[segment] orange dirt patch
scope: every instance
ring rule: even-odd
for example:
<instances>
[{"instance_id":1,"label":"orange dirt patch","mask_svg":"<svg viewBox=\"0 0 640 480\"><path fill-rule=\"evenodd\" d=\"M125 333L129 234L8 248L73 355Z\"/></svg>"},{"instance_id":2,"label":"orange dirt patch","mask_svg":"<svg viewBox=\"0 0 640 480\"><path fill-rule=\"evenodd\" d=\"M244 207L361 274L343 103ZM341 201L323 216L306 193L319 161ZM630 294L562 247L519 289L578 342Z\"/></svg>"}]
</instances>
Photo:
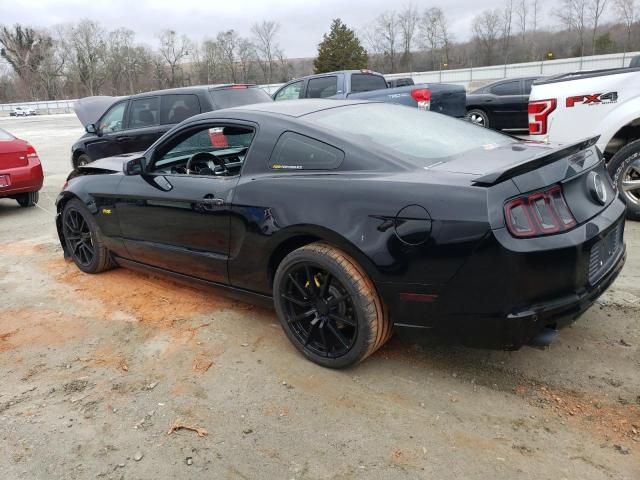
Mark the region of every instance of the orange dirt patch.
<instances>
[{"instance_id":1,"label":"orange dirt patch","mask_svg":"<svg viewBox=\"0 0 640 480\"><path fill-rule=\"evenodd\" d=\"M531 399L538 405L543 405L568 421L588 430L593 433L606 439L617 440L630 439L636 442L640 441L640 406L629 404L612 404L608 401L593 398L587 399L573 392L552 389L546 386L539 386L529 391L526 387L519 386L515 389L517 394L522 395L529 394Z\"/></svg>"},{"instance_id":2,"label":"orange dirt patch","mask_svg":"<svg viewBox=\"0 0 640 480\"><path fill-rule=\"evenodd\" d=\"M124 269L116 269L97 275L91 275L81 272L75 265L60 258L40 263L40 267L53 276L68 289L77 292L79 297L100 302L101 306L96 313L103 318L111 318L114 312L120 311L132 316L139 322L151 324L155 327L171 328L176 324L195 315L205 315L215 311L235 307L235 302L218 295L185 286L166 280L141 274Z\"/></svg>"},{"instance_id":3,"label":"orange dirt patch","mask_svg":"<svg viewBox=\"0 0 640 480\"><path fill-rule=\"evenodd\" d=\"M71 340L79 340L87 336L87 329L85 323L81 318L45 308L29 307L4 310L0 318L0 352L34 346L44 346L59 345Z\"/></svg>"},{"instance_id":4,"label":"orange dirt patch","mask_svg":"<svg viewBox=\"0 0 640 480\"><path fill-rule=\"evenodd\" d=\"M34 243L31 241L20 241L18 242L7 242L2 244L2 252L9 255L18 256L29 256L45 252L47 248L47 244L41 243Z\"/></svg>"}]
</instances>

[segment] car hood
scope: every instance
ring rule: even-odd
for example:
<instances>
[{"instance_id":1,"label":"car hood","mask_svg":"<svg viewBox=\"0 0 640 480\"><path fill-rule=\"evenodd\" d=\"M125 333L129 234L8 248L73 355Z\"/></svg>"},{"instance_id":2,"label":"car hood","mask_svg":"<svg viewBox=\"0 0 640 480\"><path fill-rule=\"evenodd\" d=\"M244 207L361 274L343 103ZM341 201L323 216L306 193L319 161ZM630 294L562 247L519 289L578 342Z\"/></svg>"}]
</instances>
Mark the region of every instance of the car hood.
<instances>
[{"instance_id":1,"label":"car hood","mask_svg":"<svg viewBox=\"0 0 640 480\"><path fill-rule=\"evenodd\" d=\"M95 124L109 108L123 97L101 96L94 96L80 99L74 103L74 111L83 126L90 124Z\"/></svg>"},{"instance_id":2,"label":"car hood","mask_svg":"<svg viewBox=\"0 0 640 480\"><path fill-rule=\"evenodd\" d=\"M100 159L79 167L78 170L82 172L93 171L99 171L103 173L121 173L126 162L134 158L142 156L144 152L134 152Z\"/></svg>"}]
</instances>

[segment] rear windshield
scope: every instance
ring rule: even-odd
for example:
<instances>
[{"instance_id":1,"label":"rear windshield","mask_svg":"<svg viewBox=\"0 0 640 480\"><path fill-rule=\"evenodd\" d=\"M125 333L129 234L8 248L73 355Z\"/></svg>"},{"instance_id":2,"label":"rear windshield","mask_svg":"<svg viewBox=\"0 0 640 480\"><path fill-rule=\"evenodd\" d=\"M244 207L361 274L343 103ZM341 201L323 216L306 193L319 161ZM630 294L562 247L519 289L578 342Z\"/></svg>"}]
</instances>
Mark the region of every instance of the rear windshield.
<instances>
[{"instance_id":1,"label":"rear windshield","mask_svg":"<svg viewBox=\"0 0 640 480\"><path fill-rule=\"evenodd\" d=\"M249 88L228 88L211 90L211 94L216 108L221 109L257 103L269 102L273 100L271 98L263 89L256 87Z\"/></svg>"},{"instance_id":2,"label":"rear windshield","mask_svg":"<svg viewBox=\"0 0 640 480\"><path fill-rule=\"evenodd\" d=\"M383 89L387 88L386 80L381 76L369 74L353 74L351 77L351 92L354 93L362 92L366 92L374 90Z\"/></svg>"},{"instance_id":3,"label":"rear windshield","mask_svg":"<svg viewBox=\"0 0 640 480\"><path fill-rule=\"evenodd\" d=\"M354 105L320 111L304 116L304 119L349 136L351 140L380 151L387 151L397 157L419 167L428 166L448 158L479 148L488 149L517 142L510 137L470 123L443 115L419 110L411 107L390 104L372 103Z\"/></svg>"},{"instance_id":4,"label":"rear windshield","mask_svg":"<svg viewBox=\"0 0 640 480\"><path fill-rule=\"evenodd\" d=\"M1 129L0 130L0 140L13 140L14 138L12 135L5 131Z\"/></svg>"}]
</instances>

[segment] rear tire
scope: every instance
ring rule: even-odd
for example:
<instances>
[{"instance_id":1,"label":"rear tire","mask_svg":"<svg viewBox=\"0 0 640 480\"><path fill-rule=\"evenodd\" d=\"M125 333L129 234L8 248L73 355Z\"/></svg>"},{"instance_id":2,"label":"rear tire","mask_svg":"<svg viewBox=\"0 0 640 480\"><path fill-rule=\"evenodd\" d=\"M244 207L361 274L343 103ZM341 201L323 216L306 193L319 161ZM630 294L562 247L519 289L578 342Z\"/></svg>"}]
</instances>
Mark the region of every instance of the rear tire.
<instances>
[{"instance_id":1,"label":"rear tire","mask_svg":"<svg viewBox=\"0 0 640 480\"><path fill-rule=\"evenodd\" d=\"M65 205L62 215L62 223L63 235L67 251L72 259L79 269L86 273L98 273L116 267L109 251L104 245L103 237L93 216L82 202L77 199L72 199Z\"/></svg>"},{"instance_id":2,"label":"rear tire","mask_svg":"<svg viewBox=\"0 0 640 480\"><path fill-rule=\"evenodd\" d=\"M310 360L322 366L332 368L344 368L362 361L382 346L392 335L392 326L372 282L355 260L340 250L325 243L317 242L302 247L288 254L279 265L274 278L274 302L279 319L288 338L301 353Z\"/></svg>"},{"instance_id":3,"label":"rear tire","mask_svg":"<svg viewBox=\"0 0 640 480\"><path fill-rule=\"evenodd\" d=\"M472 109L467 111L465 118L470 122L477 125L488 128L490 127L490 122L488 114L484 110L478 109Z\"/></svg>"},{"instance_id":4,"label":"rear tire","mask_svg":"<svg viewBox=\"0 0 640 480\"><path fill-rule=\"evenodd\" d=\"M640 139L626 145L617 152L611 159L608 165L608 169L614 183L625 199L627 206L627 217L636 220L640 220Z\"/></svg>"},{"instance_id":5,"label":"rear tire","mask_svg":"<svg viewBox=\"0 0 640 480\"><path fill-rule=\"evenodd\" d=\"M38 202L39 198L39 192L37 191L35 192L30 192L22 194L16 198L17 201L20 207L31 207L35 206Z\"/></svg>"}]
</instances>

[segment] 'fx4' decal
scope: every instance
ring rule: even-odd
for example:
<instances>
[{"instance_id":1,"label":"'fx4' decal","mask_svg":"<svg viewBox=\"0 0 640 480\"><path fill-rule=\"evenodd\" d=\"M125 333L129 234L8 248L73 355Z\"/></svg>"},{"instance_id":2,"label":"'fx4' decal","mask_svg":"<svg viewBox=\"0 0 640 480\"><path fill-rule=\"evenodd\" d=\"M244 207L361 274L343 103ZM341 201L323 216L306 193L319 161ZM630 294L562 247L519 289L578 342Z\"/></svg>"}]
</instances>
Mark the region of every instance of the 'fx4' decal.
<instances>
[{"instance_id":1,"label":"'fx4' decal","mask_svg":"<svg viewBox=\"0 0 640 480\"><path fill-rule=\"evenodd\" d=\"M568 108L573 107L577 104L592 105L602 104L613 103L617 102L618 98L618 92L609 92L607 93L601 93L582 95L567 97L566 102L566 107Z\"/></svg>"}]
</instances>

